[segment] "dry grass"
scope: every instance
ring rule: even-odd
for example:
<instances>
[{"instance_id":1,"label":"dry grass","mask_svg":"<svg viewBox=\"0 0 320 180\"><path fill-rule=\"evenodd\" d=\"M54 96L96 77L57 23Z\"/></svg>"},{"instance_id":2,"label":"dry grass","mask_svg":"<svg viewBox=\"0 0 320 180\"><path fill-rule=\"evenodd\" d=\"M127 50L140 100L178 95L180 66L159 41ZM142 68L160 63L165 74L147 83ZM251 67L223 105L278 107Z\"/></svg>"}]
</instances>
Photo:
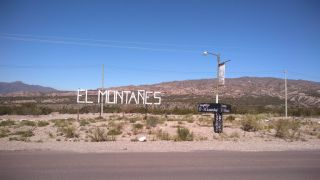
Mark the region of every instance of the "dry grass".
<instances>
[{"instance_id":1,"label":"dry grass","mask_svg":"<svg viewBox=\"0 0 320 180\"><path fill-rule=\"evenodd\" d=\"M7 128L0 128L0 138L8 137L10 134L10 130Z\"/></svg>"},{"instance_id":2,"label":"dry grass","mask_svg":"<svg viewBox=\"0 0 320 180\"><path fill-rule=\"evenodd\" d=\"M22 126L37 126L37 123L34 121L26 120L22 120L24 121L21 121L19 125Z\"/></svg>"},{"instance_id":3,"label":"dry grass","mask_svg":"<svg viewBox=\"0 0 320 180\"><path fill-rule=\"evenodd\" d=\"M259 116L255 115L246 115L242 121L241 122L241 128L245 131L249 132L253 132L258 131L262 129L261 126L260 120L261 122L261 120Z\"/></svg>"},{"instance_id":4,"label":"dry grass","mask_svg":"<svg viewBox=\"0 0 320 180\"><path fill-rule=\"evenodd\" d=\"M189 132L191 131L187 128L182 127L178 127L177 130L177 136L176 140L179 141L193 141L194 137L192 132Z\"/></svg>"},{"instance_id":5,"label":"dry grass","mask_svg":"<svg viewBox=\"0 0 320 180\"><path fill-rule=\"evenodd\" d=\"M91 142L99 142L108 141L108 137L105 130L101 128L97 127L96 127L89 136L91 138Z\"/></svg>"},{"instance_id":6,"label":"dry grass","mask_svg":"<svg viewBox=\"0 0 320 180\"><path fill-rule=\"evenodd\" d=\"M320 138L320 125L317 119L313 118L299 118L299 120L281 120L277 117L268 117L265 115L226 115L224 123L224 133L219 135L212 133L212 123L213 119L212 115L148 115L146 120L143 119L144 114L124 114L123 117L118 114L113 115L107 115L103 118L95 118L91 116L83 117L79 122L72 118L67 119L59 118L59 116L52 120L42 117L37 120L34 116L34 121L28 120L21 121L15 120L4 120L0 121L0 138L12 140L27 141L46 140L82 141L87 142L91 140L95 142L117 140L133 140L138 135L146 135L149 140L153 140L168 141L172 140L177 141L188 141L219 140L234 141L245 140L250 138L273 139L279 138L292 141L295 140L312 139L316 139ZM15 132L24 131L31 128L37 137L30 138L22 134L15 134ZM45 137L41 137L44 133Z\"/></svg>"},{"instance_id":7,"label":"dry grass","mask_svg":"<svg viewBox=\"0 0 320 180\"><path fill-rule=\"evenodd\" d=\"M168 141L172 140L172 138L169 134L168 132L164 131L161 130L163 129L158 129L160 130L157 130L155 134L157 139L160 140Z\"/></svg>"},{"instance_id":8,"label":"dry grass","mask_svg":"<svg viewBox=\"0 0 320 180\"><path fill-rule=\"evenodd\" d=\"M58 132L61 132L63 136L64 135L67 138L78 138L79 136L79 135L76 130L76 127L72 125L67 125L69 126L63 127L58 128Z\"/></svg>"},{"instance_id":9,"label":"dry grass","mask_svg":"<svg viewBox=\"0 0 320 180\"><path fill-rule=\"evenodd\" d=\"M281 138L284 139L288 139L292 140L301 138L300 137L300 133L299 130L301 126L300 122L296 120L281 119L276 122L275 127L276 132L275 137Z\"/></svg>"},{"instance_id":10,"label":"dry grass","mask_svg":"<svg viewBox=\"0 0 320 180\"><path fill-rule=\"evenodd\" d=\"M49 125L50 123L46 121L38 121L37 124L38 127L44 127Z\"/></svg>"},{"instance_id":11,"label":"dry grass","mask_svg":"<svg viewBox=\"0 0 320 180\"><path fill-rule=\"evenodd\" d=\"M15 125L15 121L11 120L5 120L0 122L0 126L10 126Z\"/></svg>"}]
</instances>

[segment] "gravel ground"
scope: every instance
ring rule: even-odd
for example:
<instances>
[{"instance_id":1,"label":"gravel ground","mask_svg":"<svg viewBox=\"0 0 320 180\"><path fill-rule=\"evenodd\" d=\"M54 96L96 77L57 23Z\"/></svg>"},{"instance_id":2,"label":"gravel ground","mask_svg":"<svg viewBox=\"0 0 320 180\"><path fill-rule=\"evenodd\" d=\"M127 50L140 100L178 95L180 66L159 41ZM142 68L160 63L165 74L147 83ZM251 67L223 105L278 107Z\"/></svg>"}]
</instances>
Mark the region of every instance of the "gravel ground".
<instances>
[{"instance_id":1,"label":"gravel ground","mask_svg":"<svg viewBox=\"0 0 320 180\"><path fill-rule=\"evenodd\" d=\"M308 150L320 150L320 140L299 141L287 142L282 140L266 141L252 140L244 142L226 141L202 141L184 142L160 141L138 142L127 142L123 141L109 142L45 142L41 143L12 141L14 142L2 141L0 143L0 151L18 151L22 150L33 151L67 151L84 153L91 152L101 153L104 152L187 152L191 151L214 150L239 151L284 151L293 150L297 151Z\"/></svg>"},{"instance_id":2,"label":"gravel ground","mask_svg":"<svg viewBox=\"0 0 320 180\"><path fill-rule=\"evenodd\" d=\"M80 129L89 129L89 125L82 127L78 127L77 131L81 136L77 139L69 139L57 135L57 128L53 124L43 127L11 127L12 132L22 129L33 129L35 135L31 137L29 142L19 141L10 141L8 137L0 138L0 151L19 151L23 150L32 151L64 151L85 153L86 152L94 152L98 153L107 152L183 152L196 151L215 150L238 151L281 151L296 150L300 151L309 150L320 150L320 137L303 134L303 138L292 142L277 138L269 133L253 132L243 132L239 127L229 123L225 123L225 133L220 136L216 134L212 134L212 129L211 125L207 126L199 126L199 119L202 117L194 116L195 121L189 122L184 121L183 125L191 130L196 137L194 141L177 142L172 140L168 141L163 141L159 140L153 141L152 136L147 133L148 129L144 129L142 133L132 135L132 125L126 120L122 135L117 136L117 141L97 142L84 141L85 132ZM47 121L55 119L61 119L76 118L76 115L54 113L49 115L33 116L22 116L16 115L0 116L1 121L9 119L19 122L23 120L40 121L38 120ZM168 121L158 125L150 130L162 129L173 135L177 132L175 126L180 125L177 121ZM313 132L315 135L319 134L319 118L313 119L310 118L302 121L307 122L313 122ZM147 142L131 142L134 137L147 136ZM104 118L108 119L122 116L122 114L105 114ZM85 114L80 117L84 119L97 117L96 114ZM138 114L125 114L127 118L144 116ZM95 126L102 126L108 122L107 121L94 123ZM52 133L54 137L49 137L48 133ZM231 137L233 133L236 133L237 137ZM198 137L204 137L207 139L202 139ZM174 118L174 115L168 118ZM136 122L142 123L142 120Z\"/></svg>"}]
</instances>

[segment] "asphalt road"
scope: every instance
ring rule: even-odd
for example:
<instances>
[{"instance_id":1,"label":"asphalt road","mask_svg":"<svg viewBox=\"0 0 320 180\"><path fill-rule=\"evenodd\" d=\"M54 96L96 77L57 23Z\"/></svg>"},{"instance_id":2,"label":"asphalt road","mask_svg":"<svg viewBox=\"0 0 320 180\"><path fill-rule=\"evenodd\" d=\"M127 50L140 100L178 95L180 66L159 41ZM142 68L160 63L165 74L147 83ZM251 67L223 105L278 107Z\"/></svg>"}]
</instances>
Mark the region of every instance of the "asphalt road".
<instances>
[{"instance_id":1,"label":"asphalt road","mask_svg":"<svg viewBox=\"0 0 320 180\"><path fill-rule=\"evenodd\" d=\"M160 153L108 153L98 154L90 153L86 154L59 152L25 152L22 151L18 152L0 152L0 180L21 179L26 180L30 179L37 180L51 179L68 180L76 179L78 180L101 179L126 179L130 180L141 179L151 180L155 179L180 179L184 180L193 179L217 179L221 180L226 179L288 179L292 180L297 179L320 179L320 151L300 151L278 152L229 152L217 151L195 152L188 152L180 153L176 152Z\"/></svg>"}]
</instances>

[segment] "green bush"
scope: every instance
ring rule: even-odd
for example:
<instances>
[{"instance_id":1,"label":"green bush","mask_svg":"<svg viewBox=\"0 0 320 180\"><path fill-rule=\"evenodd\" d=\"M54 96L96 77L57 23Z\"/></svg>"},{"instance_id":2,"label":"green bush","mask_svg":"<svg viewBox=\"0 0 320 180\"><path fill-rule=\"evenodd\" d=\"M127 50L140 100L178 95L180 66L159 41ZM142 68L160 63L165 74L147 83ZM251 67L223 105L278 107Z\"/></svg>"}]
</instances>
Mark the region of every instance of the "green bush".
<instances>
[{"instance_id":1,"label":"green bush","mask_svg":"<svg viewBox=\"0 0 320 180\"><path fill-rule=\"evenodd\" d=\"M37 124L38 127L44 127L50 124L48 123L50 122L44 121L38 121Z\"/></svg>"},{"instance_id":2,"label":"green bush","mask_svg":"<svg viewBox=\"0 0 320 180\"><path fill-rule=\"evenodd\" d=\"M10 135L10 131L8 129L2 128L0 130L0 138L6 137Z\"/></svg>"},{"instance_id":3,"label":"green bush","mask_svg":"<svg viewBox=\"0 0 320 180\"><path fill-rule=\"evenodd\" d=\"M24 120L20 122L20 125L23 126L36 126L37 125L36 122L28 120Z\"/></svg>"},{"instance_id":4,"label":"green bush","mask_svg":"<svg viewBox=\"0 0 320 180\"><path fill-rule=\"evenodd\" d=\"M73 124L71 123L75 121L75 120L71 118L69 119L59 119L51 120L54 124L54 126L59 127L65 127Z\"/></svg>"},{"instance_id":5,"label":"green bush","mask_svg":"<svg viewBox=\"0 0 320 180\"><path fill-rule=\"evenodd\" d=\"M81 121L80 119L80 126L85 126L89 124L90 124L90 122L86 120L82 119Z\"/></svg>"},{"instance_id":6,"label":"green bush","mask_svg":"<svg viewBox=\"0 0 320 180\"><path fill-rule=\"evenodd\" d=\"M177 130L177 140L180 141L193 141L193 133L190 133L189 129L185 128L182 128L178 127Z\"/></svg>"},{"instance_id":7,"label":"green bush","mask_svg":"<svg viewBox=\"0 0 320 180\"><path fill-rule=\"evenodd\" d=\"M26 103L16 106L0 106L0 115L9 114L26 115L46 115L51 113L52 111L52 109L46 107L42 107L38 106L34 103Z\"/></svg>"},{"instance_id":8,"label":"green bush","mask_svg":"<svg viewBox=\"0 0 320 180\"><path fill-rule=\"evenodd\" d=\"M6 121L1 121L0 124L0 126L8 126L15 125L15 122L11 120L4 120Z\"/></svg>"}]
</instances>

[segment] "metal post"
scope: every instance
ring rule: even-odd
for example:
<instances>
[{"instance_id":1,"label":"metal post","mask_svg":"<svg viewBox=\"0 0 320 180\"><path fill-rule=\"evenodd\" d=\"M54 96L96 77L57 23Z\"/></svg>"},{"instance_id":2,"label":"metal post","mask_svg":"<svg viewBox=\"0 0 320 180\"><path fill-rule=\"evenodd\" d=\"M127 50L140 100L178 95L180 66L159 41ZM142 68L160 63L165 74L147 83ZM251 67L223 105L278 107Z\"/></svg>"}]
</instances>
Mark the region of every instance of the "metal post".
<instances>
[{"instance_id":1,"label":"metal post","mask_svg":"<svg viewBox=\"0 0 320 180\"><path fill-rule=\"evenodd\" d=\"M79 115L79 105L78 103L77 110L77 120L78 122L80 118Z\"/></svg>"},{"instance_id":2,"label":"metal post","mask_svg":"<svg viewBox=\"0 0 320 180\"><path fill-rule=\"evenodd\" d=\"M220 53L218 53L217 56L217 80L216 95L216 103L220 102L219 101L219 94L218 96L219 90L219 72L220 58Z\"/></svg>"},{"instance_id":3,"label":"metal post","mask_svg":"<svg viewBox=\"0 0 320 180\"><path fill-rule=\"evenodd\" d=\"M104 86L104 64L102 64L102 78L101 85L102 85L101 89L103 92ZM102 117L103 113L103 97L99 99L101 99L101 104L100 117Z\"/></svg>"},{"instance_id":4,"label":"metal post","mask_svg":"<svg viewBox=\"0 0 320 180\"><path fill-rule=\"evenodd\" d=\"M285 77L285 116L287 119L288 114L287 113L287 72L285 69L284 73Z\"/></svg>"}]
</instances>

